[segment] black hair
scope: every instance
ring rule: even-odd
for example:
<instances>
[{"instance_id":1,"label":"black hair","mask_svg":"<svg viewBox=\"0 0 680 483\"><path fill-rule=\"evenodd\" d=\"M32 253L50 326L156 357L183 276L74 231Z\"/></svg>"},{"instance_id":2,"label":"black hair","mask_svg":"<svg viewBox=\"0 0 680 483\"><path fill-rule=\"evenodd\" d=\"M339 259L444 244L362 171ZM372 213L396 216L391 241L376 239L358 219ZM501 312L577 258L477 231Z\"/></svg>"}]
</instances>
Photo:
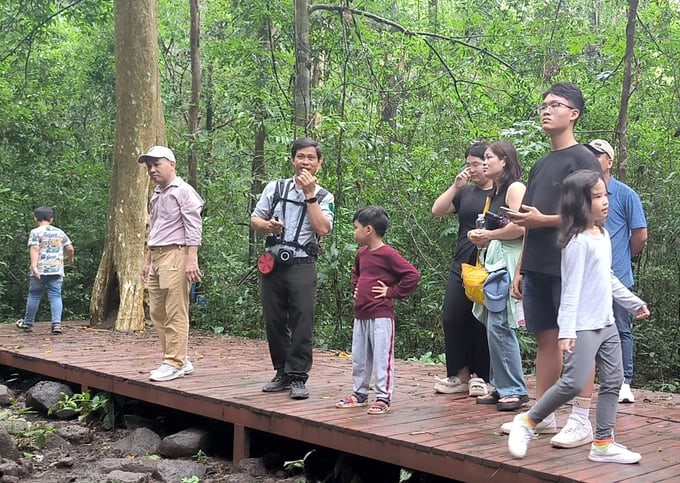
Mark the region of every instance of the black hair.
<instances>
[{"instance_id":1,"label":"black hair","mask_svg":"<svg viewBox=\"0 0 680 483\"><path fill-rule=\"evenodd\" d=\"M304 138L299 138L294 141L291 148L291 156L293 159L296 155L298 150L303 149L309 147L314 147L316 150L317 157L322 160L322 152L318 142L311 138L307 137L302 137Z\"/></svg>"},{"instance_id":2,"label":"black hair","mask_svg":"<svg viewBox=\"0 0 680 483\"><path fill-rule=\"evenodd\" d=\"M559 208L562 224L558 231L557 243L560 248L564 248L573 237L587 229L591 215L592 199L592 190L600 180L603 180L601 173L590 170L577 170L566 177L562 184L560 198Z\"/></svg>"},{"instance_id":3,"label":"black hair","mask_svg":"<svg viewBox=\"0 0 680 483\"><path fill-rule=\"evenodd\" d=\"M354 216L353 222L358 222L364 226L372 226L376 233L382 238L390 224L389 216L383 208L379 206L367 206L357 211Z\"/></svg>"},{"instance_id":4,"label":"black hair","mask_svg":"<svg viewBox=\"0 0 680 483\"><path fill-rule=\"evenodd\" d=\"M39 221L51 221L54 217L54 212L53 208L49 207L39 207L34 210L34 214L35 218Z\"/></svg>"},{"instance_id":5,"label":"black hair","mask_svg":"<svg viewBox=\"0 0 680 483\"><path fill-rule=\"evenodd\" d=\"M542 97L544 99L550 94L561 97L567 100L570 106L579 110L579 117L575 120L577 121L584 112L585 106L585 102L583 94L578 85L570 82L560 82L552 85L547 91L543 92Z\"/></svg>"},{"instance_id":6,"label":"black hair","mask_svg":"<svg viewBox=\"0 0 680 483\"><path fill-rule=\"evenodd\" d=\"M486 150L489 146L489 142L485 141L474 142L471 146L469 146L465 153L465 157L471 156L479 158L483 160L484 158L484 154Z\"/></svg>"},{"instance_id":7,"label":"black hair","mask_svg":"<svg viewBox=\"0 0 680 483\"><path fill-rule=\"evenodd\" d=\"M512 143L506 140L499 140L490 144L488 148L500 159L505 160L505 166L501 175L496 183L497 190L500 192L507 186L521 178L521 167L518 161L517 151Z\"/></svg>"}]
</instances>

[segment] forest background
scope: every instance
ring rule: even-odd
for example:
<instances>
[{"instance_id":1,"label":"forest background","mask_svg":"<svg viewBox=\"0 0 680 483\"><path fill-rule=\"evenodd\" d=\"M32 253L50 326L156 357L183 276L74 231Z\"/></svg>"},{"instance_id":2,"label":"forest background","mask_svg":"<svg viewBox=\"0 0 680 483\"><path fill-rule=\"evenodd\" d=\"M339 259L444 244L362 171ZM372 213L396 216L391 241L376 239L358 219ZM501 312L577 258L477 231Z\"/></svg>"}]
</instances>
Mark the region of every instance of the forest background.
<instances>
[{"instance_id":1,"label":"forest background","mask_svg":"<svg viewBox=\"0 0 680 483\"><path fill-rule=\"evenodd\" d=\"M354 210L371 203L384 206L393 220L386 239L422 271L423 278L415 295L397 305L397 356L439 361L443 350L441 306L458 225L454 217L432 218L429 207L464 165L463 153L472 140L510 139L519 150L525 178L532 164L550 149L535 112L542 91L558 80L577 82L586 96L586 110L576 129L579 141L604 137L618 148L615 174L641 194L651 237L635 268L637 293L651 305L652 319L634 323L636 385L680 392L680 222L677 167L680 145L680 1L562 0L370 0L308 5L306 0L198 1L200 12L201 103L191 103L190 5L196 0L158 0L157 28L161 95L168 144L176 153L180 175L195 182L207 203L200 261L204 275L192 313L192 325L225 334L265 337L254 266L258 243L249 229L249 215L263 182L290 175L289 146L294 138L308 133L322 143L325 161L319 181L336 196L335 229L324 241L320 259L315 343L318 347L347 350L351 347L352 301L349 278L356 246L351 231ZM64 289L65 320L86 320L105 242L116 128L115 17L124 0L0 0L0 282L0 321L11 323L23 314L28 280L27 234L33 226L32 209L42 205L56 206L56 223L75 241L77 265L67 271ZM308 114L302 124L296 118L296 59L307 46L296 41L295 12L304 7L309 15ZM530 335L520 337L527 371L531 371L534 347ZM191 107L198 107L198 125L191 129ZM196 172L187 172L193 155ZM47 303L43 300L42 317L47 318ZM139 169L131 158L129 170Z\"/></svg>"}]
</instances>

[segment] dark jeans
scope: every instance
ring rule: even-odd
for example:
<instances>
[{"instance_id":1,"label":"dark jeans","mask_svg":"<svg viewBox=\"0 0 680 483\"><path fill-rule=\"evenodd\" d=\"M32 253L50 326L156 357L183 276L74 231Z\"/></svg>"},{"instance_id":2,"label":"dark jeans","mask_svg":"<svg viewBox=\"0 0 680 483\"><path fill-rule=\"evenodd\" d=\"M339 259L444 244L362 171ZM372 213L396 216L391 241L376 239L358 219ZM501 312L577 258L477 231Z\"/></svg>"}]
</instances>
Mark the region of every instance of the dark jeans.
<instances>
[{"instance_id":1,"label":"dark jeans","mask_svg":"<svg viewBox=\"0 0 680 483\"><path fill-rule=\"evenodd\" d=\"M459 262L455 262L450 270L444 298L443 311L443 324L445 339L445 349L447 369L447 376L454 376L465 366L473 373L487 381L489 380L489 352L485 326L475 318L472 312L472 302L465 296Z\"/></svg>"},{"instance_id":2,"label":"dark jeans","mask_svg":"<svg viewBox=\"0 0 680 483\"><path fill-rule=\"evenodd\" d=\"M286 374L292 378L306 381L312 364L313 331L315 316L315 304L317 277L315 263L283 266L279 264L269 276L259 275L259 283L269 349L272 362L277 372Z\"/></svg>"}]
</instances>

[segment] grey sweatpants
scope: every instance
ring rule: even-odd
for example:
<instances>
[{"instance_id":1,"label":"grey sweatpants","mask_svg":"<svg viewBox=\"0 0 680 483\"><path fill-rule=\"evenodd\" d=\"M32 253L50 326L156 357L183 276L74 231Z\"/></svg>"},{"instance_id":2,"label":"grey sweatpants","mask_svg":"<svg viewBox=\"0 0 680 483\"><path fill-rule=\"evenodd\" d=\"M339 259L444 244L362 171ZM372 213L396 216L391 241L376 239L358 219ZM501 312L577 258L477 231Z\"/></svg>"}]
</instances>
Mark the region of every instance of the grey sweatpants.
<instances>
[{"instance_id":1,"label":"grey sweatpants","mask_svg":"<svg viewBox=\"0 0 680 483\"><path fill-rule=\"evenodd\" d=\"M376 399L381 399L390 403L394 386L394 320L390 318L377 318L364 320L354 319L352 347L353 386L354 394L361 402L368 398L371 375L375 372L375 389Z\"/></svg>"},{"instance_id":2,"label":"grey sweatpants","mask_svg":"<svg viewBox=\"0 0 680 483\"><path fill-rule=\"evenodd\" d=\"M600 388L597 401L596 416L596 439L603 439L611 437L615 423L619 391L623 381L623 374L621 346L617 328L614 323L602 329L578 331L576 342L573 352L565 356L565 362L562 377L546 392L529 412L529 418L538 423L563 404L576 397L591 377L594 359L599 372Z\"/></svg>"}]
</instances>

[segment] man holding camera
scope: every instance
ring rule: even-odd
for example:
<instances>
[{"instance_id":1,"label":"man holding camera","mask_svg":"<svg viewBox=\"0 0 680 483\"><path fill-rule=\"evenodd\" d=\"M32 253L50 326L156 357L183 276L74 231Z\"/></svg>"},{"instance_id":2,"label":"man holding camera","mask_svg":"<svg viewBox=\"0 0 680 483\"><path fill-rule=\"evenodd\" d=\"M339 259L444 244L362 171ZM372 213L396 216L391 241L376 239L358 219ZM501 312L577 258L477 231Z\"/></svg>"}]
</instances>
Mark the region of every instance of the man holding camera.
<instances>
[{"instance_id":1,"label":"man holding camera","mask_svg":"<svg viewBox=\"0 0 680 483\"><path fill-rule=\"evenodd\" d=\"M321 150L317 142L310 138L299 138L293 144L291 150L291 162L294 168L294 177L286 179L273 181L267 184L251 216L251 226L253 230L267 235L265 252L258 261L260 290L270 354L276 374L272 380L264 385L263 392L279 392L289 390L292 399L306 399L310 395L305 385L312 363L312 340L315 315L316 281L316 263L320 237L331 233L334 217L334 196L318 185L315 175L323 162Z\"/></svg>"}]
</instances>

